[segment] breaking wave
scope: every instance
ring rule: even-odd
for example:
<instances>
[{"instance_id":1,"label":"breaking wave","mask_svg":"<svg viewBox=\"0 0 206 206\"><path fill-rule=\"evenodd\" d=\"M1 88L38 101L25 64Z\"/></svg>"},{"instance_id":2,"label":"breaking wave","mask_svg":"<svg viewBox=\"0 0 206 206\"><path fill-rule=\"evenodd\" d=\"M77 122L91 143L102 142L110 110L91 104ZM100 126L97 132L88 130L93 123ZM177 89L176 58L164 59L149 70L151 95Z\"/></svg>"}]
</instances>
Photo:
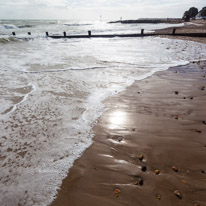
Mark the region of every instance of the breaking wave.
<instances>
[{"instance_id":1,"label":"breaking wave","mask_svg":"<svg viewBox=\"0 0 206 206\"><path fill-rule=\"evenodd\" d=\"M0 44L4 44L12 42L15 42L19 40L13 37L0 37Z\"/></svg>"},{"instance_id":2,"label":"breaking wave","mask_svg":"<svg viewBox=\"0 0 206 206\"><path fill-rule=\"evenodd\" d=\"M4 25L0 25L0 29L15 29L18 28L14 25L10 24L2 24Z\"/></svg>"}]
</instances>

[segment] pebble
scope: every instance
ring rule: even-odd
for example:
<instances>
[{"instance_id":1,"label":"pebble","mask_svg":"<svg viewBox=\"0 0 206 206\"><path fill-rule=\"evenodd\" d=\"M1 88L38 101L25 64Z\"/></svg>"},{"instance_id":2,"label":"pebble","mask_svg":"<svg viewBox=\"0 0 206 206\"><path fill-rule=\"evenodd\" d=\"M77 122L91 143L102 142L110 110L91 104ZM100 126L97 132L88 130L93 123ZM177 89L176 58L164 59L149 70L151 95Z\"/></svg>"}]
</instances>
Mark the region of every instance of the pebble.
<instances>
[{"instance_id":1,"label":"pebble","mask_svg":"<svg viewBox=\"0 0 206 206\"><path fill-rule=\"evenodd\" d=\"M142 186L143 184L144 183L142 178L140 177L139 176L137 183L136 181L135 185L139 185Z\"/></svg>"},{"instance_id":2,"label":"pebble","mask_svg":"<svg viewBox=\"0 0 206 206\"><path fill-rule=\"evenodd\" d=\"M175 193L174 194L180 199L182 199L182 194L177 190L173 192Z\"/></svg>"},{"instance_id":3,"label":"pebble","mask_svg":"<svg viewBox=\"0 0 206 206\"><path fill-rule=\"evenodd\" d=\"M200 133L201 133L201 131L196 129L195 128L195 132Z\"/></svg>"},{"instance_id":4,"label":"pebble","mask_svg":"<svg viewBox=\"0 0 206 206\"><path fill-rule=\"evenodd\" d=\"M201 121L203 122L201 123L206 125L206 121Z\"/></svg>"},{"instance_id":5,"label":"pebble","mask_svg":"<svg viewBox=\"0 0 206 206\"><path fill-rule=\"evenodd\" d=\"M176 166L172 166L172 169L176 172L178 172L178 168Z\"/></svg>"},{"instance_id":6,"label":"pebble","mask_svg":"<svg viewBox=\"0 0 206 206\"><path fill-rule=\"evenodd\" d=\"M202 91L206 89L205 88L204 86L202 87L201 88Z\"/></svg>"},{"instance_id":7,"label":"pebble","mask_svg":"<svg viewBox=\"0 0 206 206\"><path fill-rule=\"evenodd\" d=\"M120 142L124 139L122 137L118 137L118 141Z\"/></svg>"},{"instance_id":8,"label":"pebble","mask_svg":"<svg viewBox=\"0 0 206 206\"><path fill-rule=\"evenodd\" d=\"M200 171L204 174L206 174L206 171L204 170Z\"/></svg>"},{"instance_id":9,"label":"pebble","mask_svg":"<svg viewBox=\"0 0 206 206\"><path fill-rule=\"evenodd\" d=\"M178 120L179 116L177 115L173 115L173 118Z\"/></svg>"},{"instance_id":10,"label":"pebble","mask_svg":"<svg viewBox=\"0 0 206 206\"><path fill-rule=\"evenodd\" d=\"M116 197L119 197L120 190L119 189L115 189L115 191L114 192Z\"/></svg>"},{"instance_id":11,"label":"pebble","mask_svg":"<svg viewBox=\"0 0 206 206\"><path fill-rule=\"evenodd\" d=\"M146 166L142 166L141 169L144 173L147 169L147 167Z\"/></svg>"},{"instance_id":12,"label":"pebble","mask_svg":"<svg viewBox=\"0 0 206 206\"><path fill-rule=\"evenodd\" d=\"M144 158L143 154L140 154L138 157L141 162Z\"/></svg>"},{"instance_id":13,"label":"pebble","mask_svg":"<svg viewBox=\"0 0 206 206\"><path fill-rule=\"evenodd\" d=\"M159 199L161 199L161 195L159 194L156 195L157 199L161 200Z\"/></svg>"},{"instance_id":14,"label":"pebble","mask_svg":"<svg viewBox=\"0 0 206 206\"><path fill-rule=\"evenodd\" d=\"M155 171L156 176L157 175L161 173L160 172L157 168Z\"/></svg>"},{"instance_id":15,"label":"pebble","mask_svg":"<svg viewBox=\"0 0 206 206\"><path fill-rule=\"evenodd\" d=\"M175 94L178 95L180 93L177 91L175 91Z\"/></svg>"}]
</instances>

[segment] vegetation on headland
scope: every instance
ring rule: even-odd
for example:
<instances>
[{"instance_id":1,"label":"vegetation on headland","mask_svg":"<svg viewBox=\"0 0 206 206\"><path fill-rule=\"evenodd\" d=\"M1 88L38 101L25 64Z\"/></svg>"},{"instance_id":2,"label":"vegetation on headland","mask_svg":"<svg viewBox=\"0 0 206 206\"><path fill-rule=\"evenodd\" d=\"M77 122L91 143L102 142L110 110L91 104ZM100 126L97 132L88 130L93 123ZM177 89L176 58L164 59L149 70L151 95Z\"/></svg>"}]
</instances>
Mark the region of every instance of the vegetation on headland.
<instances>
[{"instance_id":1,"label":"vegetation on headland","mask_svg":"<svg viewBox=\"0 0 206 206\"><path fill-rule=\"evenodd\" d=\"M190 21L190 19L206 19L206 7L203 7L198 13L198 9L194 7L191 7L189 10L185 11L183 15L183 19L186 21Z\"/></svg>"}]
</instances>

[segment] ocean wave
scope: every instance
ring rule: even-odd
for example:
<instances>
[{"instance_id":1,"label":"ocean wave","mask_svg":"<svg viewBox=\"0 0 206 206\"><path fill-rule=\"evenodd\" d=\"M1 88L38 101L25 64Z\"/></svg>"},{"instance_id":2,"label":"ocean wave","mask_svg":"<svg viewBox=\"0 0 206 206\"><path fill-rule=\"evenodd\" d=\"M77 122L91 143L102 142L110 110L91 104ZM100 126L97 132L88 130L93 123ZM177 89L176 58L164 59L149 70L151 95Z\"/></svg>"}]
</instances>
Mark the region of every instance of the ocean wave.
<instances>
[{"instance_id":1,"label":"ocean wave","mask_svg":"<svg viewBox=\"0 0 206 206\"><path fill-rule=\"evenodd\" d=\"M35 26L32 25L19 25L18 28L31 28Z\"/></svg>"},{"instance_id":2,"label":"ocean wave","mask_svg":"<svg viewBox=\"0 0 206 206\"><path fill-rule=\"evenodd\" d=\"M14 25L12 24L2 24L4 25L0 25L0 29L15 29L18 28Z\"/></svg>"},{"instance_id":3,"label":"ocean wave","mask_svg":"<svg viewBox=\"0 0 206 206\"><path fill-rule=\"evenodd\" d=\"M71 70L76 71L88 70L103 69L108 68L106 67L97 67L99 66L95 67L81 68L70 68L62 69L48 70L33 71L22 71L25 73L50 73L63 72Z\"/></svg>"},{"instance_id":4,"label":"ocean wave","mask_svg":"<svg viewBox=\"0 0 206 206\"><path fill-rule=\"evenodd\" d=\"M63 24L66 26L88 26L93 24Z\"/></svg>"},{"instance_id":5,"label":"ocean wave","mask_svg":"<svg viewBox=\"0 0 206 206\"><path fill-rule=\"evenodd\" d=\"M11 42L15 42L19 40L13 37L0 37L0 44L3 43L3 44Z\"/></svg>"}]
</instances>

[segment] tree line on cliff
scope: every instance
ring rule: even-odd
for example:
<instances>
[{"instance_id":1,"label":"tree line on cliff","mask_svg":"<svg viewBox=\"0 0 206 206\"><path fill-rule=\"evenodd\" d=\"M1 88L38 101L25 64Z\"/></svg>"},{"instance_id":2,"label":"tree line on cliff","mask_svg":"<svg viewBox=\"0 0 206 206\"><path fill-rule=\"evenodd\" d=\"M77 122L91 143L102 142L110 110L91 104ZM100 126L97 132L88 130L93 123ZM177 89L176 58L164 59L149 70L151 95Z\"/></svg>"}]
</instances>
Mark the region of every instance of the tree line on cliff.
<instances>
[{"instance_id":1,"label":"tree line on cliff","mask_svg":"<svg viewBox=\"0 0 206 206\"><path fill-rule=\"evenodd\" d=\"M201 18L205 19L206 17L206 7L203 7L198 13L198 9L194 7L191 7L189 10L185 11L183 15L183 19L186 21L189 21L190 19L197 18Z\"/></svg>"}]
</instances>

